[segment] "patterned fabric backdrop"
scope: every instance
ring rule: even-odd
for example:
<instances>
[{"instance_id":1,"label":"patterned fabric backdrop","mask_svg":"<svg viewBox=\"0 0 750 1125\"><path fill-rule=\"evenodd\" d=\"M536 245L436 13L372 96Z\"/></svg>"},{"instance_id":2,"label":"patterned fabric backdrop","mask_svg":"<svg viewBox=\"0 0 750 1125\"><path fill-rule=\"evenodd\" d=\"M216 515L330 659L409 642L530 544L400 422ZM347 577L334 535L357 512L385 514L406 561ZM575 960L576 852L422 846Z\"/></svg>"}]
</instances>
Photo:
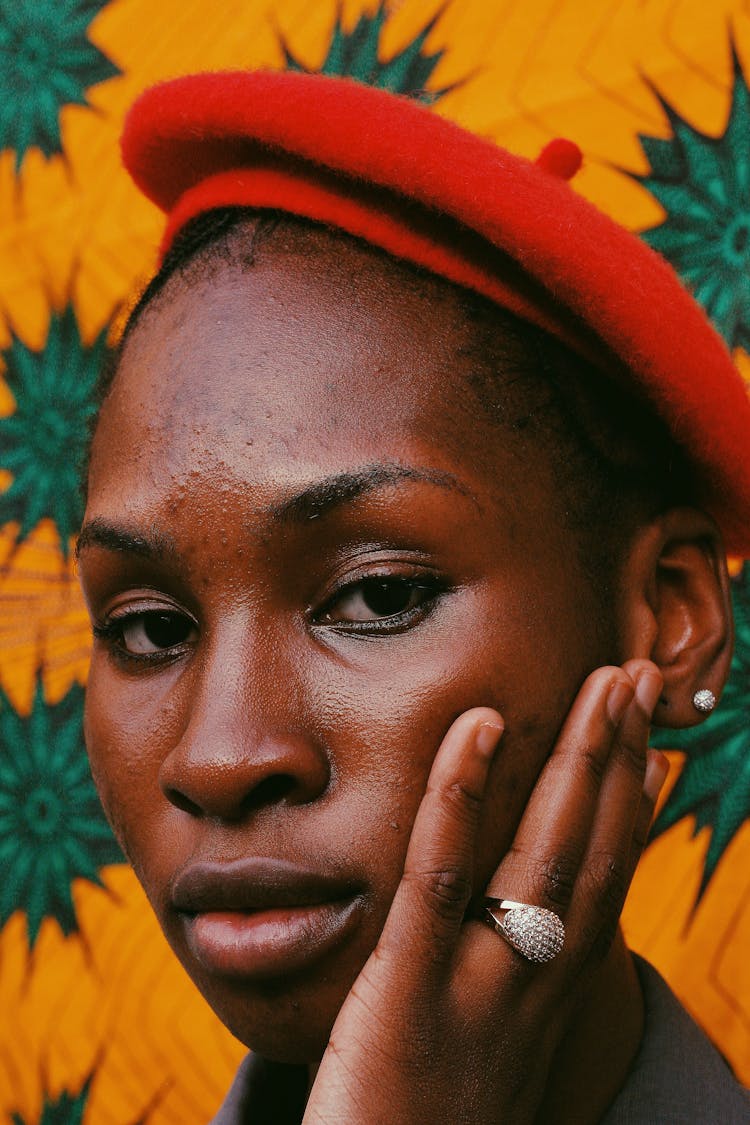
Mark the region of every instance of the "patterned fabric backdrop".
<instances>
[{"instance_id":1,"label":"patterned fabric backdrop","mask_svg":"<svg viewBox=\"0 0 750 1125\"><path fill-rule=\"evenodd\" d=\"M0 761L0 1117L14 1125L156 1125L204 1123L218 1104L242 1051L207 1009L167 950L130 869L124 863L98 806L83 750L81 721L90 634L75 579L71 547L81 513L79 466L94 405L94 383L128 299L152 269L160 220L119 168L117 140L125 109L142 88L164 77L206 68L286 67L349 75L402 92L529 157L557 134L576 139L586 156L575 187L668 256L712 317L746 374L750 371L750 14L745 0L407 0L222 0L0 0ZM673 752L671 787L625 913L629 939L660 967L745 1080L750 1083L750 750L745 707L750 671L750 565L733 567L738 636L731 681L721 708L704 726L664 742Z\"/></svg>"}]
</instances>

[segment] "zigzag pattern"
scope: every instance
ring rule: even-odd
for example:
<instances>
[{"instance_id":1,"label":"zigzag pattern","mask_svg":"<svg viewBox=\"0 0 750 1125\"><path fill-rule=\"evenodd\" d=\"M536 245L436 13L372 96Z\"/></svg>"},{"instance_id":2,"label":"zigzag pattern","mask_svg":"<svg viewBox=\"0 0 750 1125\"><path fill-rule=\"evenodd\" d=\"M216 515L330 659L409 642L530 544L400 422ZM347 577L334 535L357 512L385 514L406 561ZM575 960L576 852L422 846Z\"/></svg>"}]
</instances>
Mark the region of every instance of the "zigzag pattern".
<instances>
[{"instance_id":1,"label":"zigzag pattern","mask_svg":"<svg viewBox=\"0 0 750 1125\"><path fill-rule=\"evenodd\" d=\"M36 354L46 347L52 316L72 308L84 347L114 322L151 269L160 226L158 215L135 191L119 167L117 141L124 112L140 90L162 77L201 69L284 65L285 50L307 67L327 57L335 34L345 38L363 18L383 14L378 60L397 59L434 22L423 43L430 67L408 55L413 73L440 97L435 110L532 157L553 135L571 136L586 153L577 187L633 230L656 226L665 213L642 181L650 169L638 135L670 138L670 123L655 89L695 127L715 137L724 128L732 83L731 32L740 60L750 60L750 16L744 0L653 0L645 5L626 0L405 0L401 2L280 0L272 8L260 0L232 0L213 6L194 0L136 0L96 4L77 0L20 2L0 8L0 33L12 7L15 19L60 20L65 9L89 63L75 73L80 97L60 78L59 118L46 120L46 139L19 132L9 111L0 112L0 348L5 356L14 337ZM67 1091L87 1125L197 1125L211 1117L244 1051L218 1023L171 956L129 868L104 867L102 888L79 878L72 887L78 930L64 937L56 921L47 919L30 951L22 903L0 934L0 1118L16 1122L58 1121L51 1111ZM750 967L744 954L750 940L750 824L734 835L694 914L708 840L705 831L693 840L690 820L681 820L650 846L624 918L630 940L659 966L734 1063L741 1078L750 1083ZM30 713L39 672L50 709L86 678L90 634L73 569L48 512L18 544L19 520L0 527L0 687L19 717ZM19 404L0 382L0 421L13 415ZM0 489L15 480L0 451ZM49 140L59 128L61 154ZM0 745L0 760L14 748ZM682 760L674 755L674 781Z\"/></svg>"}]
</instances>

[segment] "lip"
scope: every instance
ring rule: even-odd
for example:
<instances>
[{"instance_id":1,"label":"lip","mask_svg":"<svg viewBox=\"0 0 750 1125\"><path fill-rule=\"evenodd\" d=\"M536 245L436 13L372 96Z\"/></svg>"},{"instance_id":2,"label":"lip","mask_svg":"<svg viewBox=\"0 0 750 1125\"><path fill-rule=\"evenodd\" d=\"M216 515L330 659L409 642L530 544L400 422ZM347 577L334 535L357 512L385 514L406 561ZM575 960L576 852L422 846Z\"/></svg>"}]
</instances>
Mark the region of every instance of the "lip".
<instances>
[{"instance_id":1,"label":"lip","mask_svg":"<svg viewBox=\"0 0 750 1125\"><path fill-rule=\"evenodd\" d=\"M249 978L280 976L306 967L343 942L357 925L362 906L361 890L351 881L332 877L281 859L250 858L225 862L201 862L182 869L172 883L171 901L185 929L187 943L196 959L213 975Z\"/></svg>"}]
</instances>

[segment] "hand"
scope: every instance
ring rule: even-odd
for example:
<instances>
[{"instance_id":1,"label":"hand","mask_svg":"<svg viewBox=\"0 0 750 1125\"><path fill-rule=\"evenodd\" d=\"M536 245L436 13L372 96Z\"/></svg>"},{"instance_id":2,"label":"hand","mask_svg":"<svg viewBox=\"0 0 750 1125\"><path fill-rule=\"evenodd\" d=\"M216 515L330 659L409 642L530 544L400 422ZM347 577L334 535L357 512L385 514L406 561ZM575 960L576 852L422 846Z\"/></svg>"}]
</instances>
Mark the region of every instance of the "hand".
<instances>
[{"instance_id":1,"label":"hand","mask_svg":"<svg viewBox=\"0 0 750 1125\"><path fill-rule=\"evenodd\" d=\"M512 898L552 909L565 920L565 949L547 965L530 964L484 922L465 918L473 893L473 857L488 772L504 725L500 714L486 707L468 710L454 722L438 750L412 831L403 874L380 939L340 1010L313 1086L304 1118L306 1125L392 1125L462 1121L480 1123L531 1122L544 1094L550 1063L589 980L607 952L652 819L655 800L667 770L664 757L646 749L650 718L662 687L661 675L653 664L640 660L595 671L583 685L524 811L513 842L486 889L487 896Z\"/></svg>"}]
</instances>

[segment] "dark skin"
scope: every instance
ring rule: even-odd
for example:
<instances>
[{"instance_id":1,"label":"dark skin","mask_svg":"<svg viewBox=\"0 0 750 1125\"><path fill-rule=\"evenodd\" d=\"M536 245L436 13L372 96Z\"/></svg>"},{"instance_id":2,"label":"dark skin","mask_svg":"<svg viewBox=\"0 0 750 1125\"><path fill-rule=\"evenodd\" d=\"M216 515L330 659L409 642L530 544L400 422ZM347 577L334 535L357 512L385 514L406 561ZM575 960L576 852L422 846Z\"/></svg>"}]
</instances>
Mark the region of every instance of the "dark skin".
<instances>
[{"instance_id":1,"label":"dark skin","mask_svg":"<svg viewBox=\"0 0 750 1125\"><path fill-rule=\"evenodd\" d=\"M641 998L628 953L613 934L665 770L661 756L645 751L649 722L693 723L690 699L698 686L720 692L731 651L726 581L717 533L705 515L685 509L642 522L628 536L615 596L604 611L578 536L567 524L550 454L492 420L471 390L471 330L455 291L334 234L299 230L271 236L250 271L228 262L172 278L131 334L95 436L79 567L89 608L98 630L87 697L86 740L105 808L176 953L220 1017L240 1039L271 1059L309 1063L314 1078L305 1121L598 1121L627 1074L642 1030ZM260 940L251 957L227 937L236 921L212 907L203 931L184 876L192 863L208 863L221 872L247 857L281 860L334 879L344 914L308 926L301 912L268 909L271 954ZM547 967L530 965L473 915L484 893L549 906L567 921L566 949Z\"/></svg>"}]
</instances>

